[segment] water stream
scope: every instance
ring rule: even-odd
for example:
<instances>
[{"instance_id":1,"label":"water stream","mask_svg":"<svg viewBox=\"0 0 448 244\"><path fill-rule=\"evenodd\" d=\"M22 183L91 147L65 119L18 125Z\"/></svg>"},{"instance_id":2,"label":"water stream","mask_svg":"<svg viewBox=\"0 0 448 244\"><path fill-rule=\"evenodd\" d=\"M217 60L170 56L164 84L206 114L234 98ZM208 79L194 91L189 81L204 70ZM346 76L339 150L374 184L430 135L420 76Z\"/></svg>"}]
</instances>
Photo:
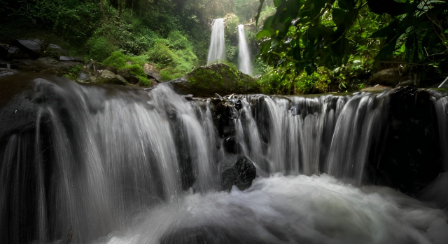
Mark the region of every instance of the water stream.
<instances>
[{"instance_id":1,"label":"water stream","mask_svg":"<svg viewBox=\"0 0 448 244\"><path fill-rule=\"evenodd\" d=\"M0 109L1 117L15 122L18 126L0 130L0 239L8 243L49 243L55 241L79 243L366 243L444 243L448 238L447 213L387 187L365 185L367 164L374 150L381 146L381 137L387 127L389 92L378 94L358 93L350 96L284 97L250 95L225 97L229 103L241 101L241 110L231 107L230 122L240 153L247 155L256 164L258 177L249 189L242 191L234 187L230 193L220 191L220 163L233 154L224 150L223 132L219 130L216 98L187 100L162 84L151 91L82 85L60 78L51 80L35 79L33 92L24 94L22 102ZM434 98L441 135L441 148L447 147L447 97ZM428 191L428 199L445 199L447 177L441 176Z\"/></svg>"}]
</instances>

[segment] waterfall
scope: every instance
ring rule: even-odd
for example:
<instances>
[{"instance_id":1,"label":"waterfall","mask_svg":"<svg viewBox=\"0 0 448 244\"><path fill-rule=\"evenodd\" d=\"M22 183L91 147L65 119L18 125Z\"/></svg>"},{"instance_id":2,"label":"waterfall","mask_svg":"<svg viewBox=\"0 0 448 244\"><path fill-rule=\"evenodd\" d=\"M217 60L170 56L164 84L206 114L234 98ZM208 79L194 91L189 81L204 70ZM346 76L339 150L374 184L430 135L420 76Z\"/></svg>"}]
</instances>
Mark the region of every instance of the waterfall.
<instances>
[{"instance_id":1,"label":"waterfall","mask_svg":"<svg viewBox=\"0 0 448 244\"><path fill-rule=\"evenodd\" d=\"M208 55L207 64L210 64L217 61L224 61L226 56L225 51L224 27L224 19L222 18L218 18L220 19L215 19L212 24L212 32L210 45Z\"/></svg>"},{"instance_id":2,"label":"waterfall","mask_svg":"<svg viewBox=\"0 0 448 244\"><path fill-rule=\"evenodd\" d=\"M249 47L247 43L244 29L244 25L238 25L238 35L239 39L238 48L239 52L238 57L238 67L240 71L251 76L253 71L250 54Z\"/></svg>"},{"instance_id":3,"label":"waterfall","mask_svg":"<svg viewBox=\"0 0 448 244\"><path fill-rule=\"evenodd\" d=\"M384 165L389 140L397 140L395 134L390 138L386 136L398 128L401 122L390 111L397 108L397 94L389 91L379 94L359 93L344 96L326 95L313 97L249 95L234 95L223 97L186 99L164 84L149 91L135 89L80 85L64 78L30 79L32 90L17 94L7 105L0 104L0 238L6 243L47 243L72 238L73 243L200 243L274 243L442 243L448 238L447 214L387 187L363 186L394 180L385 172L400 161ZM230 193L220 191L221 164L236 154L245 154L255 163L258 177L247 191L241 191L234 187ZM416 107L436 115L435 123L421 133L437 139L446 171L448 116L448 96L434 95L429 105L434 108ZM422 199L439 199L438 203L446 202L446 173L442 173L428 188ZM236 152L228 151L224 144L229 137L236 142ZM410 96L410 104L421 106L424 95ZM441 134L440 138L431 135L434 125ZM414 113L409 122L419 126Z\"/></svg>"}]
</instances>

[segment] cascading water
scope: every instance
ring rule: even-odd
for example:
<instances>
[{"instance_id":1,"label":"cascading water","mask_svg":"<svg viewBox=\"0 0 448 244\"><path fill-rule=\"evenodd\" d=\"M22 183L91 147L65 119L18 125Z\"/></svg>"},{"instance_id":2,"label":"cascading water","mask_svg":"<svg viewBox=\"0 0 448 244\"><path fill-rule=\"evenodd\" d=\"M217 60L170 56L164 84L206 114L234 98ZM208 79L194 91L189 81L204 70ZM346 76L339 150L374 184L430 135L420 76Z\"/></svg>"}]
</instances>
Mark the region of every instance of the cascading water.
<instances>
[{"instance_id":1,"label":"cascading water","mask_svg":"<svg viewBox=\"0 0 448 244\"><path fill-rule=\"evenodd\" d=\"M224 28L224 19L222 18L218 18L220 19L215 19L212 24L212 29L211 40L208 53L207 64L209 64L225 60L225 49Z\"/></svg>"},{"instance_id":2,"label":"cascading water","mask_svg":"<svg viewBox=\"0 0 448 244\"><path fill-rule=\"evenodd\" d=\"M383 135L388 129L389 109L392 105L389 92L378 94L359 93L351 96L285 97L271 97L262 95L232 96L221 98L195 99L189 102L166 86L160 85L151 91L80 85L61 78L33 79L33 90L17 94L7 105L0 106L0 239L6 243L46 243L58 240L75 243L371 243L445 243L448 237L447 213L386 187L362 186L382 149ZM255 162L258 176L251 187L243 192L234 187L230 193L220 191L221 164L236 153L243 154ZM440 146L447 147L448 115L447 97L433 97L433 101L441 133ZM446 177L440 176L422 198L447 200L441 192L446 191ZM231 136L236 142L236 151L228 151L224 145Z\"/></svg>"},{"instance_id":3,"label":"cascading water","mask_svg":"<svg viewBox=\"0 0 448 244\"><path fill-rule=\"evenodd\" d=\"M239 53L238 54L238 67L240 71L251 76L253 71L250 54L249 47L247 43L244 29L244 25L238 25L238 35L239 39L238 48Z\"/></svg>"}]
</instances>

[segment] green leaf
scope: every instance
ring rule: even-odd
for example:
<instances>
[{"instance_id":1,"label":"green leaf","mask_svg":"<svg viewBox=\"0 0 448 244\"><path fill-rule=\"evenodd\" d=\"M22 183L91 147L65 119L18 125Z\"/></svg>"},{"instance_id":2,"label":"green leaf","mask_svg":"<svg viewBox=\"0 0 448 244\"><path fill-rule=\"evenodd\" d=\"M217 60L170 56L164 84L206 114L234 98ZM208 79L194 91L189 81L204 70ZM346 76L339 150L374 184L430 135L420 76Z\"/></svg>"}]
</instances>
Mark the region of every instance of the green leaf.
<instances>
[{"instance_id":1,"label":"green leaf","mask_svg":"<svg viewBox=\"0 0 448 244\"><path fill-rule=\"evenodd\" d=\"M285 0L273 0L275 7L277 7L277 8L282 4L283 4Z\"/></svg>"},{"instance_id":2,"label":"green leaf","mask_svg":"<svg viewBox=\"0 0 448 244\"><path fill-rule=\"evenodd\" d=\"M355 1L353 0L339 0L338 3L338 4L341 9L348 10L353 9L351 8L355 7Z\"/></svg>"},{"instance_id":3,"label":"green leaf","mask_svg":"<svg viewBox=\"0 0 448 244\"><path fill-rule=\"evenodd\" d=\"M274 34L271 30L265 30L267 29L263 30L257 33L256 38L256 39L260 39L264 37L268 37Z\"/></svg>"}]
</instances>

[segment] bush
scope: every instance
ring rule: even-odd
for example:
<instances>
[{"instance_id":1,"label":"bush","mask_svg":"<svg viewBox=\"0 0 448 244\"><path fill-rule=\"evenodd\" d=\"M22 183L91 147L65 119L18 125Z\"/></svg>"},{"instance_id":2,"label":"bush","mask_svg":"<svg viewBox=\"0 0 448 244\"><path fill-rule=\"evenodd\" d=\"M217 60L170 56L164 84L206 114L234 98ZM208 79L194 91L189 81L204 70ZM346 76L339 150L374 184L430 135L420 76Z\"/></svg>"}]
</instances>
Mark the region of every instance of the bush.
<instances>
[{"instance_id":1,"label":"bush","mask_svg":"<svg viewBox=\"0 0 448 244\"><path fill-rule=\"evenodd\" d=\"M103 65L109 66L117 69L120 70L128 69L132 75L134 75L138 77L141 82L145 85L149 85L149 81L146 76L142 68L145 62L146 58L146 56L140 56L134 57L128 56L119 51L114 51L105 61L104 59ZM132 64L128 64L129 61Z\"/></svg>"},{"instance_id":2,"label":"bush","mask_svg":"<svg viewBox=\"0 0 448 244\"><path fill-rule=\"evenodd\" d=\"M106 37L100 37L93 37L88 40L86 44L87 49L88 47L90 57L94 59L95 60L101 61L105 59L113 52L118 50L119 48L111 43L109 41Z\"/></svg>"}]
</instances>

